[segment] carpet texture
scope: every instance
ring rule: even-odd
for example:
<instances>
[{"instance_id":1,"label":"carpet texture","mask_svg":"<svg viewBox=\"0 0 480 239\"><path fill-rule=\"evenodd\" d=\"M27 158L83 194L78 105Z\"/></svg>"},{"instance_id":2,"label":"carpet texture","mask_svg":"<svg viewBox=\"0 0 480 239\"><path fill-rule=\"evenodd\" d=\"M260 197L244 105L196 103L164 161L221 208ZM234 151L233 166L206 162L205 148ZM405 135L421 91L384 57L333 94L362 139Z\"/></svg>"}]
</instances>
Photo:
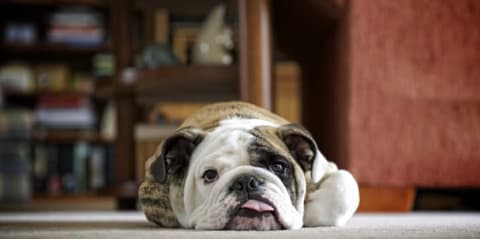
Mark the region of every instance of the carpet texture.
<instances>
[{"instance_id":1,"label":"carpet texture","mask_svg":"<svg viewBox=\"0 0 480 239\"><path fill-rule=\"evenodd\" d=\"M459 214L433 213L389 214L357 214L343 227L306 228L294 231L272 231L266 232L252 231L248 232L230 231L197 231L178 229L165 229L159 228L147 222L142 213L138 212L96 212L76 213L57 212L53 213L0 213L0 238L127 238L131 239L156 238L177 238L181 239L214 238L257 238L266 239L270 238L281 239L286 238L290 239L295 238L301 239L314 238L480 238L480 213L463 213Z\"/></svg>"}]
</instances>

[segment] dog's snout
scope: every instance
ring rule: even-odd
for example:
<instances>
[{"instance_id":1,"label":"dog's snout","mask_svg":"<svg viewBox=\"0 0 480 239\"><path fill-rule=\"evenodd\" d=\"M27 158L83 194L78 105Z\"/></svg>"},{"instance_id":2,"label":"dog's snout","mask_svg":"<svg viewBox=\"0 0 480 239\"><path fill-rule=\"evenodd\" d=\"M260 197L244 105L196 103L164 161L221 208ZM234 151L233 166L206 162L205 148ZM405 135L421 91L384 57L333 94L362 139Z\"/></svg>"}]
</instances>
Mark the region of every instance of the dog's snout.
<instances>
[{"instance_id":1,"label":"dog's snout","mask_svg":"<svg viewBox=\"0 0 480 239\"><path fill-rule=\"evenodd\" d=\"M238 178L235 181L232 185L230 189L233 191L239 191L254 192L260 190L261 186L262 184L263 186L263 182L256 177L251 175L245 175Z\"/></svg>"}]
</instances>

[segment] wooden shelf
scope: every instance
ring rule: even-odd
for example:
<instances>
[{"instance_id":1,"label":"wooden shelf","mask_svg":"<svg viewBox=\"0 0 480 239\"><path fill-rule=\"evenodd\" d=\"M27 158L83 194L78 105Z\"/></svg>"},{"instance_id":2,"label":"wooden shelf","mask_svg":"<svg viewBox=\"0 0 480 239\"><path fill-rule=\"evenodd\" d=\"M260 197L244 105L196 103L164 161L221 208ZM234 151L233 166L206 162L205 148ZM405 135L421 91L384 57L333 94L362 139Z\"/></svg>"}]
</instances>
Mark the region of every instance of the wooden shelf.
<instances>
[{"instance_id":1,"label":"wooden shelf","mask_svg":"<svg viewBox=\"0 0 480 239\"><path fill-rule=\"evenodd\" d=\"M4 5L8 4L10 5L14 4L18 5L37 6L60 6L58 5L65 6L85 6L102 8L107 6L107 5L106 1L102 0L2 0L1 2L0 0L0 5Z\"/></svg>"},{"instance_id":2,"label":"wooden shelf","mask_svg":"<svg viewBox=\"0 0 480 239\"><path fill-rule=\"evenodd\" d=\"M180 101L188 100L209 101L227 100L238 99L238 70L236 66L206 66L200 65L186 66L181 65L177 66L170 66L160 67L156 69L137 69L124 71L122 75L123 88L119 91L134 91L134 93L140 94L145 97L155 97L156 99Z\"/></svg>"},{"instance_id":3,"label":"wooden shelf","mask_svg":"<svg viewBox=\"0 0 480 239\"><path fill-rule=\"evenodd\" d=\"M10 99L15 99L28 100L35 101L38 97L43 96L79 96L90 97L107 98L113 95L114 90L114 86L112 77L100 77L101 80L96 81L93 92L85 91L70 89L56 91L52 90L37 90L30 92L25 92L14 90L4 89L3 95Z\"/></svg>"},{"instance_id":4,"label":"wooden shelf","mask_svg":"<svg viewBox=\"0 0 480 239\"><path fill-rule=\"evenodd\" d=\"M88 92L73 90L52 91L48 90L41 90L30 92L24 92L12 90L6 90L3 94L8 97L14 97L18 98L22 97L27 98L35 98L39 96L49 95L50 96L73 96L71 95L80 96L88 96L93 94L93 92Z\"/></svg>"},{"instance_id":5,"label":"wooden shelf","mask_svg":"<svg viewBox=\"0 0 480 239\"><path fill-rule=\"evenodd\" d=\"M93 54L110 51L111 47L108 44L96 46L84 46L86 47L57 43L47 43L25 44L20 44L6 43L1 45L0 49L5 53L19 54L38 53L43 53L66 54Z\"/></svg>"},{"instance_id":6,"label":"wooden shelf","mask_svg":"<svg viewBox=\"0 0 480 239\"><path fill-rule=\"evenodd\" d=\"M102 144L108 144L113 143L113 139L106 139L96 132L88 131L71 131L63 130L59 131L49 130L50 131L44 130L38 130L34 131L32 137L34 141L39 142L67 143L74 143L80 141L84 141L89 143Z\"/></svg>"},{"instance_id":7,"label":"wooden shelf","mask_svg":"<svg viewBox=\"0 0 480 239\"><path fill-rule=\"evenodd\" d=\"M20 203L12 203L14 204L4 203L0 204L0 211L55 211L62 210L60 211L68 210L72 211L83 210L114 210L116 207L116 201L115 197L111 196L85 195L69 195L53 196L41 195L39 196L34 196L30 202Z\"/></svg>"},{"instance_id":8,"label":"wooden shelf","mask_svg":"<svg viewBox=\"0 0 480 239\"><path fill-rule=\"evenodd\" d=\"M98 77L95 86L94 93L93 93L96 98L105 99L111 99L111 97L113 97L115 90L115 82L114 78L109 76L104 76L106 77Z\"/></svg>"},{"instance_id":9,"label":"wooden shelf","mask_svg":"<svg viewBox=\"0 0 480 239\"><path fill-rule=\"evenodd\" d=\"M24 92L7 90L3 93L5 98L8 102L20 105L34 108L37 104L39 97L44 96L73 96L88 97L92 96L98 98L107 97L103 95L98 95L97 92L84 92L72 90L58 91L46 91Z\"/></svg>"},{"instance_id":10,"label":"wooden shelf","mask_svg":"<svg viewBox=\"0 0 480 239\"><path fill-rule=\"evenodd\" d=\"M204 0L200 1L194 0L182 0L168 1L146 0L135 0L134 3L135 8L140 10L145 9L159 8L168 9L169 13L173 15L188 16L206 16L212 9L212 8L221 3L226 3L222 0Z\"/></svg>"}]
</instances>

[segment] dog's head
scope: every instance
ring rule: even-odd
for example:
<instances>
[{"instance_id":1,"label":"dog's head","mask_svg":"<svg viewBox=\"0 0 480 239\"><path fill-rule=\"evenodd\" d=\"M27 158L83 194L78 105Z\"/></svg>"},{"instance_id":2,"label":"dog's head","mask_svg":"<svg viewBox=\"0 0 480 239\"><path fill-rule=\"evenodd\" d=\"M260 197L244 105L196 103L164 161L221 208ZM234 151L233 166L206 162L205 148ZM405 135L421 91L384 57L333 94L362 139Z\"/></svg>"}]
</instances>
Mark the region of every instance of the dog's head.
<instances>
[{"instance_id":1,"label":"dog's head","mask_svg":"<svg viewBox=\"0 0 480 239\"><path fill-rule=\"evenodd\" d=\"M322 169L326 161L319 151L309 132L300 126L292 124L280 126L259 126L248 129L241 127L219 127L208 132L192 127L180 129L172 136L165 140L158 153L147 166L150 180L168 186L169 202L177 220L182 226L200 229L237 229L252 230L297 229L303 226L304 203L307 181L317 182L323 174Z\"/></svg>"}]
</instances>

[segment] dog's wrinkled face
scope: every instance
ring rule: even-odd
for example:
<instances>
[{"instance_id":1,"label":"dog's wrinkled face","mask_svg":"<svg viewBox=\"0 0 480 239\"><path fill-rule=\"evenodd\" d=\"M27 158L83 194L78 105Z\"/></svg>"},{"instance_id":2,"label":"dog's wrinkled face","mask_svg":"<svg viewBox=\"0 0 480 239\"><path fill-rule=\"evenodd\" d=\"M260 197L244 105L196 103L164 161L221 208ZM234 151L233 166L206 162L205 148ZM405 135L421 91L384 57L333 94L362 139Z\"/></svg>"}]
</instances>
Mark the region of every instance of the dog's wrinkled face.
<instances>
[{"instance_id":1,"label":"dog's wrinkled face","mask_svg":"<svg viewBox=\"0 0 480 239\"><path fill-rule=\"evenodd\" d=\"M194 129L185 129L180 139L173 140L166 147L164 154L166 165L162 166L167 170L170 181L170 199L173 209L181 226L202 229L272 230L277 229L297 229L303 226L303 211L306 187L305 172L313 169L316 147L307 133L301 128L294 126L280 126L255 122L234 123L224 122L208 134Z\"/></svg>"},{"instance_id":2,"label":"dog's wrinkled face","mask_svg":"<svg viewBox=\"0 0 480 239\"><path fill-rule=\"evenodd\" d=\"M300 170L293 161L288 159L288 151L275 150L263 139L254 135L260 130L258 129L248 131L240 128L221 127L206 136L198 146L192 156L184 187L185 212L188 216L188 224L199 229L217 229L221 228L236 229L253 229L262 230L288 228L298 228L302 226L303 206L297 204L297 189L305 191L304 181L297 183L292 172Z\"/></svg>"}]
</instances>

